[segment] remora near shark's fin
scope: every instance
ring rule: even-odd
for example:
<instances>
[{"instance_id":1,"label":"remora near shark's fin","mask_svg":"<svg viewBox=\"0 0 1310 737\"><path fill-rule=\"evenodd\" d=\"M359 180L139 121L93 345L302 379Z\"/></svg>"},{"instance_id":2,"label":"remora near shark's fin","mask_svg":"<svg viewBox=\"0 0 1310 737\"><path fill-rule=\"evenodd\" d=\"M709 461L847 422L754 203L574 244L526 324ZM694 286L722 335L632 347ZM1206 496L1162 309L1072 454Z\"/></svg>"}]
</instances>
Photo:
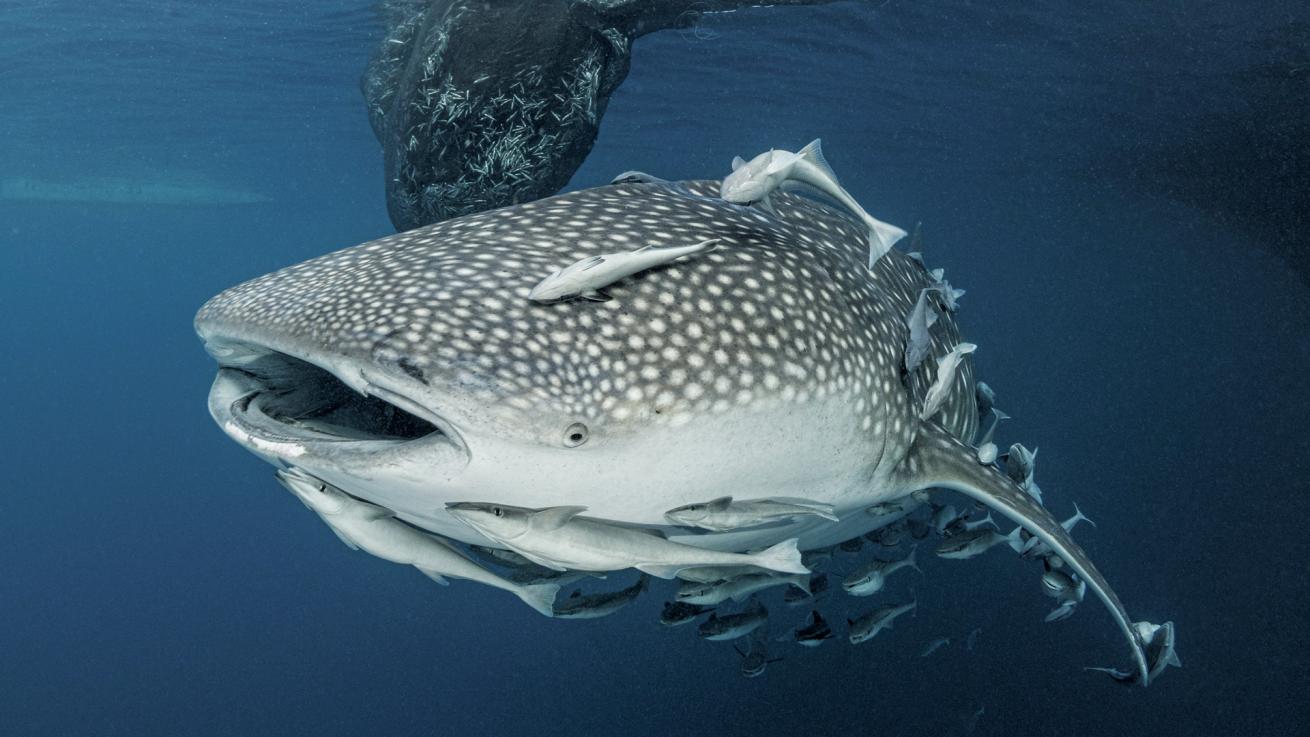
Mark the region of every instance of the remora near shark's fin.
<instances>
[{"instance_id":1,"label":"remora near shark's fin","mask_svg":"<svg viewBox=\"0 0 1310 737\"><path fill-rule=\"evenodd\" d=\"M557 562L515 548L513 550L531 562L554 571L568 571L567 567L563 566Z\"/></svg>"},{"instance_id":2,"label":"remora near shark's fin","mask_svg":"<svg viewBox=\"0 0 1310 737\"><path fill-rule=\"evenodd\" d=\"M689 567L684 565L637 564L634 567L643 573L662 579L671 579L675 578L678 572Z\"/></svg>"},{"instance_id":3,"label":"remora near shark's fin","mask_svg":"<svg viewBox=\"0 0 1310 737\"><path fill-rule=\"evenodd\" d=\"M915 440L901 470L905 493L932 487L950 488L980 501L1024 527L1044 542L1081 577L1106 605L1129 641L1140 682L1145 686L1150 681L1146 655L1133 624L1118 597L1082 549L1050 514L998 469L977 463L973 449L946 432L934 422L922 420Z\"/></svg>"},{"instance_id":4,"label":"remora near shark's fin","mask_svg":"<svg viewBox=\"0 0 1310 737\"><path fill-rule=\"evenodd\" d=\"M588 508L584 506L556 506L542 509L535 512L529 517L529 524L532 529L539 531L548 531L558 529Z\"/></svg>"},{"instance_id":5,"label":"remora near shark's fin","mask_svg":"<svg viewBox=\"0 0 1310 737\"><path fill-rule=\"evenodd\" d=\"M442 586L448 586L449 582L445 577L436 571L416 566L417 569L426 576Z\"/></svg>"},{"instance_id":6,"label":"remora near shark's fin","mask_svg":"<svg viewBox=\"0 0 1310 737\"><path fill-rule=\"evenodd\" d=\"M560 587L558 585L546 583L547 584L534 584L522 586L511 590L522 601L546 617L554 617L554 602Z\"/></svg>"},{"instance_id":7,"label":"remora near shark's fin","mask_svg":"<svg viewBox=\"0 0 1310 737\"><path fill-rule=\"evenodd\" d=\"M834 183L841 185L837 177L824 156L822 152L820 139L815 139L804 147L797 153L798 157L812 164L818 168L831 178Z\"/></svg>"},{"instance_id":8,"label":"remora near shark's fin","mask_svg":"<svg viewBox=\"0 0 1310 737\"><path fill-rule=\"evenodd\" d=\"M330 524L328 526L341 541L343 543L349 548L356 551L360 550L359 546L345 534Z\"/></svg>"},{"instance_id":9,"label":"remora near shark's fin","mask_svg":"<svg viewBox=\"0 0 1310 737\"><path fill-rule=\"evenodd\" d=\"M830 504L802 498L776 496L764 498L764 501L770 501L802 507L807 509L817 516L832 521L840 521L834 512L833 505Z\"/></svg>"}]
</instances>

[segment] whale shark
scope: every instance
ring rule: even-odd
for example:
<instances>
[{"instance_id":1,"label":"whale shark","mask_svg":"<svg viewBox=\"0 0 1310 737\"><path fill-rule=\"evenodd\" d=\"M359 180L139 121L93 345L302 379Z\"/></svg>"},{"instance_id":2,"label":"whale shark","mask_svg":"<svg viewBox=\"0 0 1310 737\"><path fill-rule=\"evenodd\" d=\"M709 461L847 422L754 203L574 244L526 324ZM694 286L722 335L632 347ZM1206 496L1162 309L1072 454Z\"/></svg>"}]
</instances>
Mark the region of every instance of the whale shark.
<instances>
[{"instance_id":1,"label":"whale shark","mask_svg":"<svg viewBox=\"0 0 1310 737\"><path fill-rule=\"evenodd\" d=\"M919 417L939 367L962 338L955 313L942 312L927 355L915 371L905 371L906 317L934 278L920 262L893 249L869 268L867 228L836 209L791 193L775 194L773 213L723 202L716 181L612 184L453 219L314 258L232 287L205 303L194 326L219 368L209 396L209 411L226 434L277 468L291 467L388 511L414 527L464 543L502 547L453 514L471 504L585 510L589 524L614 524L715 551L752 552L795 538L803 551L834 545L888 523L864 510L897 499L911 506L928 489L953 489L1013 520L1047 545L1102 600L1128 641L1138 682L1146 685L1149 668L1138 629L1104 576L1055 518L999 468L979 463L972 440L979 422L972 355L962 355L933 415ZM605 252L690 245L714 238L718 248L635 275L607 287L609 300L539 303L528 299L533 286L561 265ZM726 495L750 498L801 497L830 505L838 521L800 515L774 524L711 532L670 524L666 510Z\"/></svg>"}]
</instances>

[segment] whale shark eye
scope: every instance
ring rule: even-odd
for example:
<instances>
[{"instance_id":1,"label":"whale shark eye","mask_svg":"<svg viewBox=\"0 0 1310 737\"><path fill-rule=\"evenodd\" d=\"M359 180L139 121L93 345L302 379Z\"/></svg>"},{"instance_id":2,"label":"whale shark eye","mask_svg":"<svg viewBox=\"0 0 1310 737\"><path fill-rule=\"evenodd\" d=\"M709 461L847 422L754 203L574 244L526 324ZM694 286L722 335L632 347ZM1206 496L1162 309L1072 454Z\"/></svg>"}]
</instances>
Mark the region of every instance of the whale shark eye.
<instances>
[{"instance_id":1,"label":"whale shark eye","mask_svg":"<svg viewBox=\"0 0 1310 737\"><path fill-rule=\"evenodd\" d=\"M589 432L587 426L581 423L574 423L565 428L564 439L564 445L571 448L580 446L586 442L589 436Z\"/></svg>"}]
</instances>

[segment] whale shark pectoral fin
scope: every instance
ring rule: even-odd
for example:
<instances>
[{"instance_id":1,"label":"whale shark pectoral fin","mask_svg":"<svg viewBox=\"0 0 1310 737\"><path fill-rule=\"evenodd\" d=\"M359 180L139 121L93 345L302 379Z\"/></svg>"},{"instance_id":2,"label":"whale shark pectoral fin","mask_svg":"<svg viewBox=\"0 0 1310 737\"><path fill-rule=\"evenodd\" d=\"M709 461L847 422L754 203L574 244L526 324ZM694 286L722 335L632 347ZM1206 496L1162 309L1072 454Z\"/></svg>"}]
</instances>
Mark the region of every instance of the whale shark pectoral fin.
<instances>
[{"instance_id":1,"label":"whale shark pectoral fin","mask_svg":"<svg viewBox=\"0 0 1310 737\"><path fill-rule=\"evenodd\" d=\"M558 529L588 508L584 506L558 506L542 509L533 513L529 520L529 524L535 531L548 531Z\"/></svg>"},{"instance_id":2,"label":"whale shark pectoral fin","mask_svg":"<svg viewBox=\"0 0 1310 737\"><path fill-rule=\"evenodd\" d=\"M1147 658L1133 623L1118 597L1087 555L1045 508L1041 506L1004 474L995 468L977 463L973 449L949 434L934 422L922 421L911 449L902 465L903 482L907 492L933 487L950 488L973 498L1015 521L1044 542L1081 577L1105 604L1129 641L1140 683L1145 686L1149 682Z\"/></svg>"}]
</instances>

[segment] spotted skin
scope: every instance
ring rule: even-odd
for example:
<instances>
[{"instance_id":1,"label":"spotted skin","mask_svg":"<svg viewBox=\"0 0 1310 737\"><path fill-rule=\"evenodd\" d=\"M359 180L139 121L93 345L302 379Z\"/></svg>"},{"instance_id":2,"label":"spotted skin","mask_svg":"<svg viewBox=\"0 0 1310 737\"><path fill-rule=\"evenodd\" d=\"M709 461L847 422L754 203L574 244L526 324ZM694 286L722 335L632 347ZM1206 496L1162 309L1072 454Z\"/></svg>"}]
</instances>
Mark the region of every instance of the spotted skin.
<instances>
[{"instance_id":1,"label":"spotted skin","mask_svg":"<svg viewBox=\"0 0 1310 737\"><path fill-rule=\"evenodd\" d=\"M906 315L930 278L919 263L893 250L869 272L860 227L835 211L793 194L774 197L778 217L717 200L713 181L685 184L618 184L444 222L327 255L247 282L215 297L196 316L201 335L223 334L226 325L243 335L261 334L342 355L367 353L379 367L393 368L427 383L475 383L475 397L536 415L544 411L601 427L631 419L675 426L743 404L800 403L832 396L852 402L859 431L887 439L887 453L902 454L914 437L908 402L917 407L936 373L936 357L960 340L958 329L948 314L933 329L933 355L908 378L910 394L900 389ZM610 301L534 305L526 296L543 275L590 255L633 248L681 246L710 238L721 239L717 249L629 279L609 287ZM977 426L971 363L965 361L942 419L959 437L971 437Z\"/></svg>"},{"instance_id":2,"label":"spotted skin","mask_svg":"<svg viewBox=\"0 0 1310 737\"><path fill-rule=\"evenodd\" d=\"M971 357L961 361L953 391L933 423L921 424L917 415L941 357L962 337L949 310L933 327L931 355L912 374L903 374L907 314L932 279L920 263L893 249L868 269L865 228L831 208L788 193L774 196L775 215L721 201L717 182L617 184L459 218L340 251L246 282L215 297L197 314L196 329L221 362L234 346L252 346L300 357L366 388L383 380L457 428L476 429L466 470L406 463L403 447L382 460L369 452L346 458L278 455L287 444L245 444L274 462L293 463L436 533L484 543L440 510L442 502L480 499L532 507L585 503L596 518L671 529L662 516L669 508L720 496L799 496L833 503L842 521L799 520L777 527L685 537L687 544L741 552L797 536L808 549L860 535L876 522L863 509L931 485L954 487L1023 522L1065 555L1123 623L1127 616L1099 573L1051 516L993 471L984 471L962 438L972 439L978 425ZM608 302L533 303L527 295L543 276L586 256L718 239L717 249L638 274L608 287ZM563 452L559 432L580 422L591 428L584 446Z\"/></svg>"}]
</instances>

